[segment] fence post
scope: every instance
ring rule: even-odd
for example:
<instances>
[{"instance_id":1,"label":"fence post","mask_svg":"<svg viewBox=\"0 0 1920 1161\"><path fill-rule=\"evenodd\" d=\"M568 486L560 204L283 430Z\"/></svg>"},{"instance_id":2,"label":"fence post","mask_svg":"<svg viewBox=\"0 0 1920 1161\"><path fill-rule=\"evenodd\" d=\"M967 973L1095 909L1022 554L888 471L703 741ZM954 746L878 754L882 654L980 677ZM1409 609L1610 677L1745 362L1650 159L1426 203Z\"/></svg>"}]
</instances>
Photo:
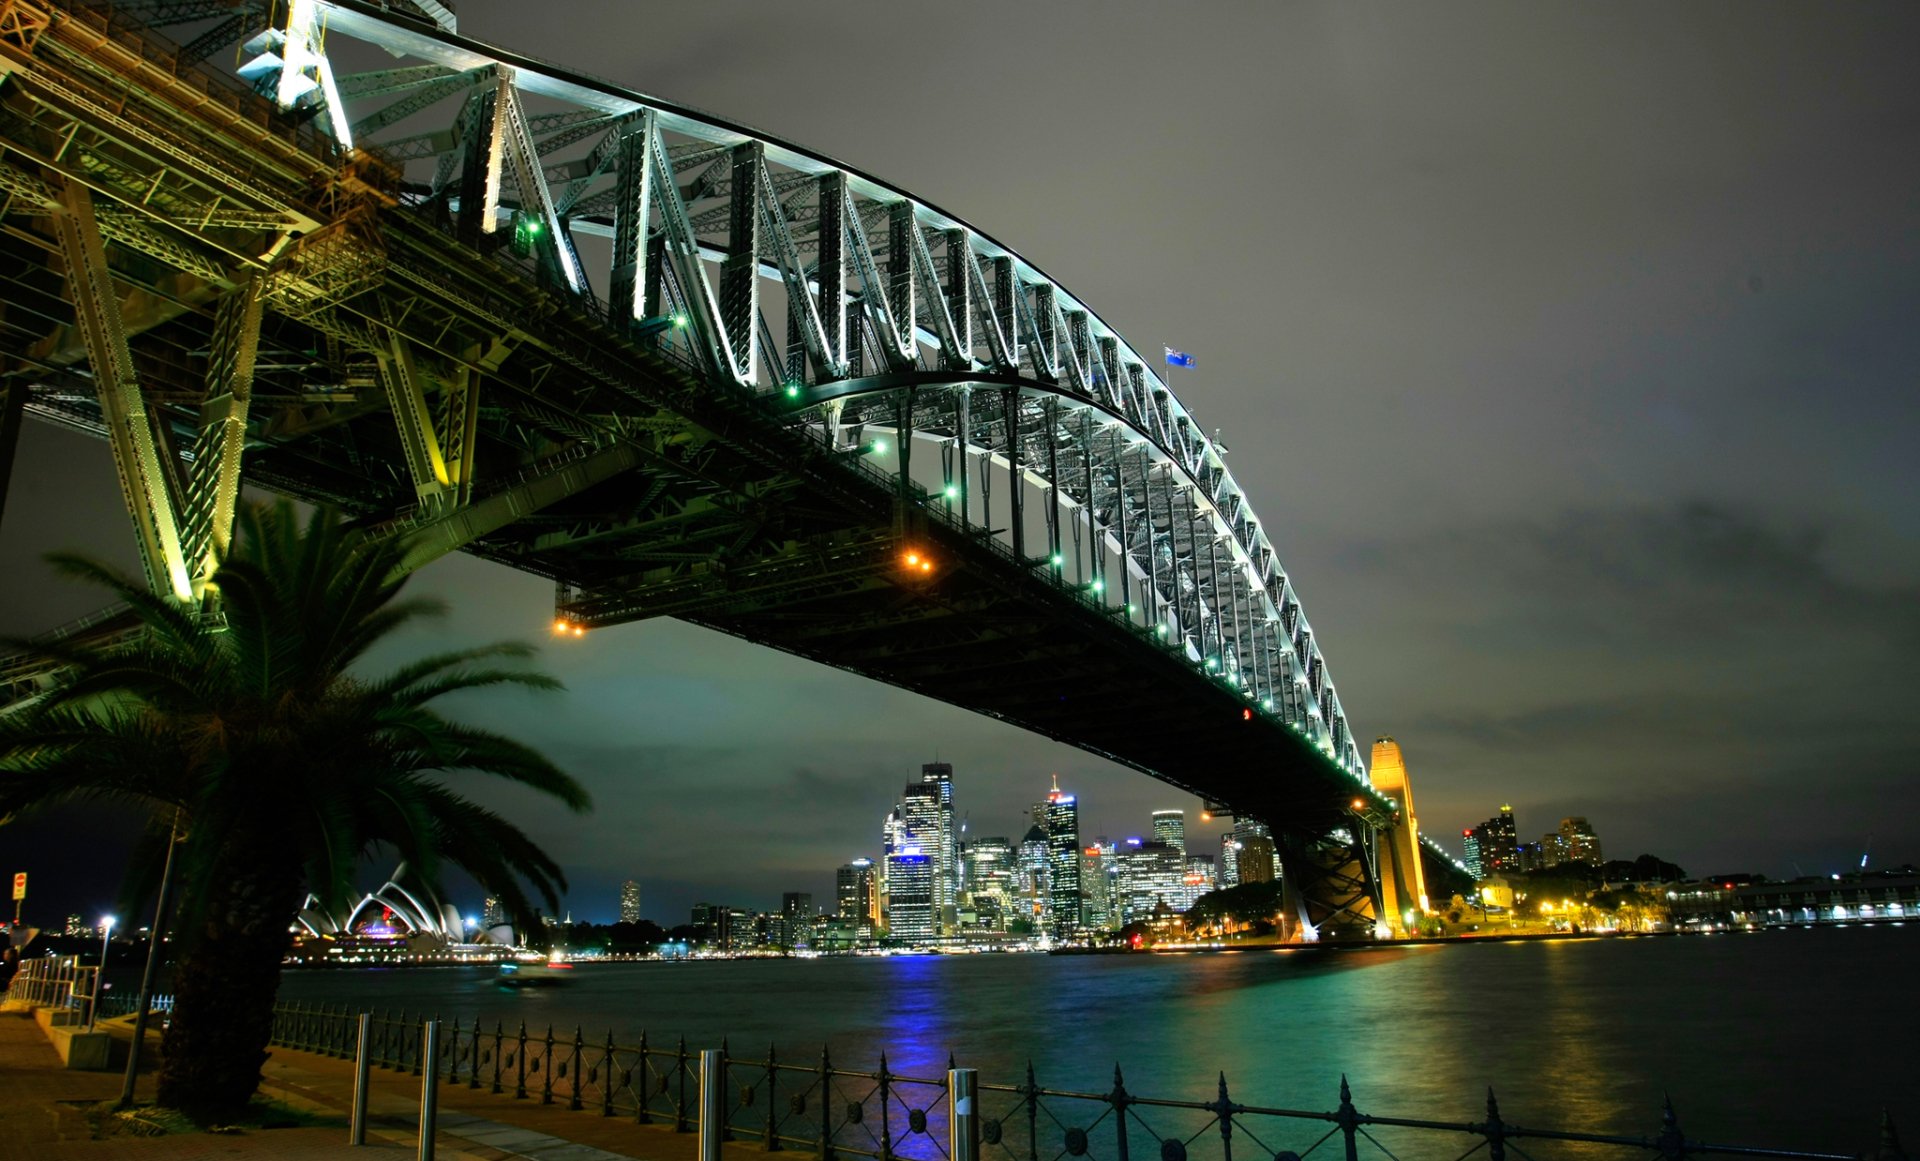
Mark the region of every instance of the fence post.
<instances>
[{"instance_id":1,"label":"fence post","mask_svg":"<svg viewBox=\"0 0 1920 1161\"><path fill-rule=\"evenodd\" d=\"M476 1017L471 1037L471 1055L468 1086L470 1090L476 1090L481 1086L480 1075L482 1062L481 1055L481 1046L483 1038L481 1021Z\"/></svg>"},{"instance_id":2,"label":"fence post","mask_svg":"<svg viewBox=\"0 0 1920 1161\"><path fill-rule=\"evenodd\" d=\"M675 1131L683 1133L688 1131L686 1092L685 1094L688 1056L683 1033L679 1038L676 1056L677 1096L675 1107Z\"/></svg>"},{"instance_id":3,"label":"fence post","mask_svg":"<svg viewBox=\"0 0 1920 1161\"><path fill-rule=\"evenodd\" d=\"M1230 1100L1227 1082L1223 1070L1219 1076L1217 1115L1222 1141L1222 1161L1232 1161L1232 1115L1234 1107Z\"/></svg>"},{"instance_id":4,"label":"fence post","mask_svg":"<svg viewBox=\"0 0 1920 1161\"><path fill-rule=\"evenodd\" d=\"M651 1124L649 1104L654 1086L651 1078L654 1072L649 1053L647 1030L643 1028L640 1036L637 1066L640 1082L635 1089L637 1105L636 1114L636 1124Z\"/></svg>"},{"instance_id":5,"label":"fence post","mask_svg":"<svg viewBox=\"0 0 1920 1161\"><path fill-rule=\"evenodd\" d=\"M553 1068L553 1039L552 1028L549 1023L544 1039L543 1055L541 1059L542 1091L542 1105L550 1105L553 1099L552 1092Z\"/></svg>"},{"instance_id":6,"label":"fence post","mask_svg":"<svg viewBox=\"0 0 1920 1161\"><path fill-rule=\"evenodd\" d=\"M977 1102L977 1071L973 1069L948 1069L949 1119L949 1161L978 1161L980 1136Z\"/></svg>"},{"instance_id":7,"label":"fence post","mask_svg":"<svg viewBox=\"0 0 1920 1161\"><path fill-rule=\"evenodd\" d=\"M1343 1073L1340 1084L1340 1105L1337 1111L1337 1121L1344 1138L1346 1161L1358 1161L1357 1140L1358 1114L1351 1101L1348 1080Z\"/></svg>"},{"instance_id":8,"label":"fence post","mask_svg":"<svg viewBox=\"0 0 1920 1161\"><path fill-rule=\"evenodd\" d=\"M1038 1161L1037 1150L1037 1088L1031 1059L1026 1066L1026 1081L1022 1091L1026 1094L1029 1148L1029 1161Z\"/></svg>"},{"instance_id":9,"label":"fence post","mask_svg":"<svg viewBox=\"0 0 1920 1161\"><path fill-rule=\"evenodd\" d=\"M1129 1161L1129 1148L1127 1128L1127 1117L1128 1095L1125 1089L1120 1065L1116 1062L1114 1070L1114 1089L1110 1099L1114 1112L1116 1124L1116 1152L1118 1161Z\"/></svg>"},{"instance_id":10,"label":"fence post","mask_svg":"<svg viewBox=\"0 0 1920 1161\"><path fill-rule=\"evenodd\" d=\"M497 1020L496 1024L495 1039L492 1056L492 1067L491 1092L496 1095L500 1094L503 1090L501 1081L502 1055L504 1040L503 1024Z\"/></svg>"},{"instance_id":11,"label":"fence post","mask_svg":"<svg viewBox=\"0 0 1920 1161\"><path fill-rule=\"evenodd\" d=\"M516 1076L516 1086L515 1099L526 1099L525 1075L526 1071L525 1059L526 1045L527 1040L524 1019L520 1022L517 1040L517 1049L515 1058Z\"/></svg>"},{"instance_id":12,"label":"fence post","mask_svg":"<svg viewBox=\"0 0 1920 1161\"><path fill-rule=\"evenodd\" d=\"M725 1121L726 1098L723 1089L724 1055L722 1050L706 1049L699 1053L698 1118L697 1154L700 1161L721 1161L721 1144Z\"/></svg>"},{"instance_id":13,"label":"fence post","mask_svg":"<svg viewBox=\"0 0 1920 1161\"><path fill-rule=\"evenodd\" d=\"M886 1054L883 1049L880 1056L879 1069L877 1076L879 1101L882 1120L881 1161L893 1161L893 1153L891 1123L891 1078L888 1070Z\"/></svg>"},{"instance_id":14,"label":"fence post","mask_svg":"<svg viewBox=\"0 0 1920 1161\"><path fill-rule=\"evenodd\" d=\"M580 1067L582 1060L583 1041L580 1027L577 1024L569 1068L570 1095L569 1106L570 1111L578 1111L582 1109Z\"/></svg>"},{"instance_id":15,"label":"fence post","mask_svg":"<svg viewBox=\"0 0 1920 1161\"><path fill-rule=\"evenodd\" d=\"M829 1048L823 1046L819 1068L819 1080L820 1128L818 1146L818 1161L832 1161L834 1154L832 1145L833 1123L831 1081L832 1069Z\"/></svg>"},{"instance_id":16,"label":"fence post","mask_svg":"<svg viewBox=\"0 0 1920 1161\"><path fill-rule=\"evenodd\" d=\"M350 1125L350 1146L364 1146L366 1142L366 1129L370 1065L371 1014L362 1012L358 1017L357 1046L355 1061L353 1100Z\"/></svg>"},{"instance_id":17,"label":"fence post","mask_svg":"<svg viewBox=\"0 0 1920 1161\"><path fill-rule=\"evenodd\" d=\"M426 1021L423 1029L421 1055L430 1063L422 1072L418 1154L418 1161L434 1161L434 1141L437 1117L437 1086L434 1067L431 1062L437 1059L439 1026L438 1019Z\"/></svg>"},{"instance_id":18,"label":"fence post","mask_svg":"<svg viewBox=\"0 0 1920 1161\"><path fill-rule=\"evenodd\" d=\"M774 1111L774 1106L779 1103L780 1084L778 1074L780 1066L778 1060L774 1055L773 1045L769 1044L767 1048L767 1139L761 1142L769 1153L776 1153L780 1151L780 1122Z\"/></svg>"},{"instance_id":19,"label":"fence post","mask_svg":"<svg viewBox=\"0 0 1920 1161\"><path fill-rule=\"evenodd\" d=\"M1505 1139L1505 1126L1500 1116L1494 1091L1489 1085L1487 1099L1487 1120L1483 1134L1487 1140L1489 1161L1505 1161L1506 1154Z\"/></svg>"},{"instance_id":20,"label":"fence post","mask_svg":"<svg viewBox=\"0 0 1920 1161\"><path fill-rule=\"evenodd\" d=\"M603 1074L601 1087L602 1097L602 1117L611 1117L614 1111L613 1090L615 1071L615 1046L612 1032L610 1028L607 1034L602 1067Z\"/></svg>"}]
</instances>

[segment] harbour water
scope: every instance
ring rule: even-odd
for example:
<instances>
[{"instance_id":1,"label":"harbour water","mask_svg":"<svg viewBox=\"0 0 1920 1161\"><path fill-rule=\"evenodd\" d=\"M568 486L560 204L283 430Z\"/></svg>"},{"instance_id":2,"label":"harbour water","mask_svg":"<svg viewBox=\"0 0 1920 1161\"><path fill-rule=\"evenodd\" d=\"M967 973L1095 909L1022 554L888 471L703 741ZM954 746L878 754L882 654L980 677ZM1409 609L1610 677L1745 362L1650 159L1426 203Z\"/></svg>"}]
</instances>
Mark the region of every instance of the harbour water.
<instances>
[{"instance_id":1,"label":"harbour water","mask_svg":"<svg viewBox=\"0 0 1920 1161\"><path fill-rule=\"evenodd\" d=\"M893 1073L931 1078L944 1070L949 1053L987 1081L1020 1082L1030 1061L1042 1087L1105 1092L1119 1063L1132 1094L1211 1101L1223 1072L1238 1103L1331 1109L1344 1073L1363 1112L1461 1121L1481 1118L1490 1084L1507 1121L1586 1132L1654 1133L1668 1095L1689 1138L1786 1148L1870 1151L1882 1108L1920 1141L1920 924L1679 937L1423 946L1378 950L1098 956L989 955L581 964L567 988L502 991L487 968L296 971L285 976L281 999L426 1014L543 1034L636 1043L644 1029L654 1046L717 1047L725 1036L735 1056L761 1059L773 1044L784 1062L810 1063L828 1046L837 1068L874 1068L883 1049Z\"/></svg>"}]
</instances>

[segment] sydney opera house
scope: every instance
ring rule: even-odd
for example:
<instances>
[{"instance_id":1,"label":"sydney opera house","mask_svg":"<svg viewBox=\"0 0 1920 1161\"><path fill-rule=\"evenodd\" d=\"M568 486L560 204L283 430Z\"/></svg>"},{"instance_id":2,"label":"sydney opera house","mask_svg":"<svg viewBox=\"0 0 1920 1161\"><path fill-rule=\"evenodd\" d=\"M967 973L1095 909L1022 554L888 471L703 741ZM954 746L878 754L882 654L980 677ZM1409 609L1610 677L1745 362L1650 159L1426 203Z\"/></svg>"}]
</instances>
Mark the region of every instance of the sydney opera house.
<instances>
[{"instance_id":1,"label":"sydney opera house","mask_svg":"<svg viewBox=\"0 0 1920 1161\"><path fill-rule=\"evenodd\" d=\"M514 949L515 939L510 924L483 930L477 917L462 916L456 908L440 900L432 888L410 877L403 862L379 888L364 895L343 914L326 911L312 895L297 916L290 959L302 963L494 959Z\"/></svg>"}]
</instances>

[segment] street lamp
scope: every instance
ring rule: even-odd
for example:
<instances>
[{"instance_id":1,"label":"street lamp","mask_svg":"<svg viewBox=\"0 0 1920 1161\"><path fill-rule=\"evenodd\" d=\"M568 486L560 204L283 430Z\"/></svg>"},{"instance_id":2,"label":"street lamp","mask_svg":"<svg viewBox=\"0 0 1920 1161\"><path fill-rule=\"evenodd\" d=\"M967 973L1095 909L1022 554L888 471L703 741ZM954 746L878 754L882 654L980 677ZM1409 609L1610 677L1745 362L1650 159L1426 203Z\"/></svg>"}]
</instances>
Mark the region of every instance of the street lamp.
<instances>
[{"instance_id":1,"label":"street lamp","mask_svg":"<svg viewBox=\"0 0 1920 1161\"><path fill-rule=\"evenodd\" d=\"M102 942L102 951L99 968L96 974L94 991L87 1029L89 1033L93 1031L102 997L104 976L111 932L116 921L114 916L108 915L101 920Z\"/></svg>"}]
</instances>

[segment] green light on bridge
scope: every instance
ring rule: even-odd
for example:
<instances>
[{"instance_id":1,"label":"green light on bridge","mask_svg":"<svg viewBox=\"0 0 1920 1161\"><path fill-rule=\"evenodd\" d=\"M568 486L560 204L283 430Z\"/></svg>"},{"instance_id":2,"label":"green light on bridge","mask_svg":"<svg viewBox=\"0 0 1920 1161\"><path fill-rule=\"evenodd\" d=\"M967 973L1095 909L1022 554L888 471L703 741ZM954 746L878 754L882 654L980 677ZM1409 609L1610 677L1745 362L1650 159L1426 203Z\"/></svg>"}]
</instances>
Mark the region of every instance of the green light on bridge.
<instances>
[{"instance_id":1,"label":"green light on bridge","mask_svg":"<svg viewBox=\"0 0 1920 1161\"><path fill-rule=\"evenodd\" d=\"M1096 579L1091 586L1092 591L1096 593L1100 593L1104 591L1104 581Z\"/></svg>"},{"instance_id":2,"label":"green light on bridge","mask_svg":"<svg viewBox=\"0 0 1920 1161\"><path fill-rule=\"evenodd\" d=\"M1064 561L1062 554L1055 553L1051 556L1050 561L1051 566L1057 569L1063 567Z\"/></svg>"},{"instance_id":3,"label":"green light on bridge","mask_svg":"<svg viewBox=\"0 0 1920 1161\"><path fill-rule=\"evenodd\" d=\"M872 449L875 454L884 454L888 448L887 442L883 439L875 439L872 444Z\"/></svg>"},{"instance_id":4,"label":"green light on bridge","mask_svg":"<svg viewBox=\"0 0 1920 1161\"><path fill-rule=\"evenodd\" d=\"M959 491L958 486L950 483L944 487L944 496L949 499L956 499L959 495Z\"/></svg>"}]
</instances>

